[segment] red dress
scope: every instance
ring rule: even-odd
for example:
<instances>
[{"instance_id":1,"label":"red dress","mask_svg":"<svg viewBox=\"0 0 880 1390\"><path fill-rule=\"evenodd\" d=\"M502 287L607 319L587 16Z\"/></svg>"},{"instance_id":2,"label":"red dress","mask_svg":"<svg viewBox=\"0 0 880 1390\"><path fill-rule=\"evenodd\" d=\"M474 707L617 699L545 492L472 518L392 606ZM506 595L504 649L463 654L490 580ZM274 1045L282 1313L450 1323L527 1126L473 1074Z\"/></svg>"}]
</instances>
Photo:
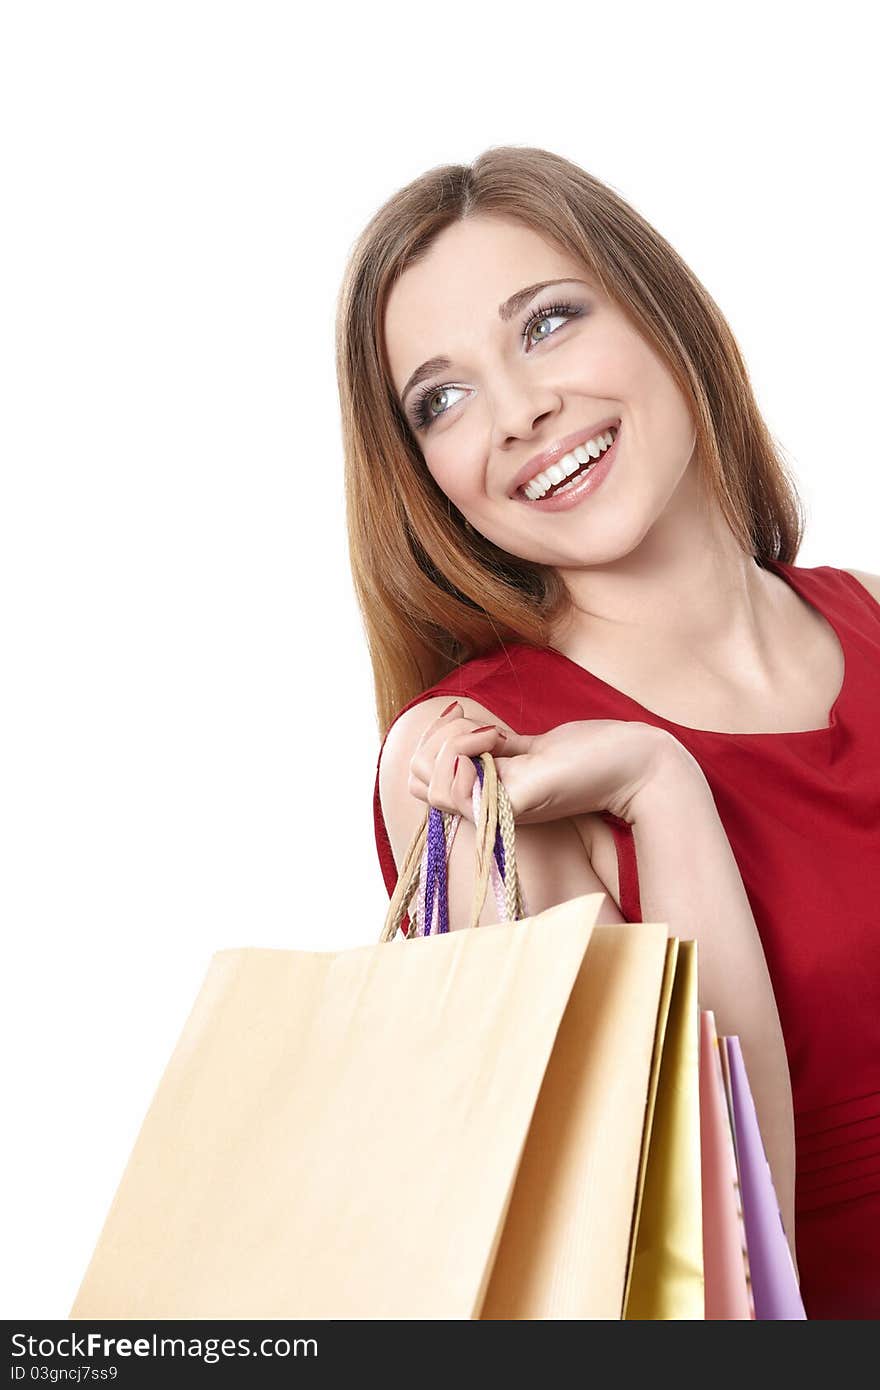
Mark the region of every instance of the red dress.
<instances>
[{"instance_id":1,"label":"red dress","mask_svg":"<svg viewBox=\"0 0 880 1390\"><path fill-rule=\"evenodd\" d=\"M830 621L844 650L846 674L825 728L785 733L729 733L692 729L658 716L554 649L512 643L464 664L404 706L438 694L470 696L520 733L538 734L570 720L634 719L669 729L698 761L709 784L744 883L763 945L780 1015L792 1082L796 1139L796 1241L802 1293L808 1318L880 1318L880 605L854 576L832 566L808 568L771 561L767 565ZM622 915L629 922L641 921L634 841L628 824L605 812L617 843ZM374 815L377 848L389 897L398 878L379 802L377 763Z\"/></svg>"}]
</instances>

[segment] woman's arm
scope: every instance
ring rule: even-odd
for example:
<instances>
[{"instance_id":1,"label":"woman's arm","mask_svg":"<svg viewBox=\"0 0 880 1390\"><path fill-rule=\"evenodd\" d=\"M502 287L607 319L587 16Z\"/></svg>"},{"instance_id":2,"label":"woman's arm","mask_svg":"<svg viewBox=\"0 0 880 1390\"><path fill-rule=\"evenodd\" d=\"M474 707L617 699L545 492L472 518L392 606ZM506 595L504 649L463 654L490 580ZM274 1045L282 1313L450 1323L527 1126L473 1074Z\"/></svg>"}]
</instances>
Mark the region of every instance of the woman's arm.
<instances>
[{"instance_id":1,"label":"woman's arm","mask_svg":"<svg viewBox=\"0 0 880 1390\"><path fill-rule=\"evenodd\" d=\"M666 768L656 780L644 787L633 803L633 825L643 921L668 923L670 934L697 941L700 1007L714 1010L719 1035L739 1035L763 1140L792 1254L795 1259L794 1228L795 1150L793 1109L786 1049L763 949L740 872L706 780L685 749L673 739Z\"/></svg>"}]
</instances>

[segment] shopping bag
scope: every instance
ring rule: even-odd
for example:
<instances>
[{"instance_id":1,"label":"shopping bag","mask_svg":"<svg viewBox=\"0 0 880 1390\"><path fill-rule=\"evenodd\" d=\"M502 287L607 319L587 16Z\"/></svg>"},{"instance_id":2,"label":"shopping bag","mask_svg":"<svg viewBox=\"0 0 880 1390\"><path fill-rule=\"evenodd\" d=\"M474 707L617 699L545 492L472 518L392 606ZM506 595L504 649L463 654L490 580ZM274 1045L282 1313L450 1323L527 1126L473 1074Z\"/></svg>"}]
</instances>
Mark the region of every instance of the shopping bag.
<instances>
[{"instance_id":1,"label":"shopping bag","mask_svg":"<svg viewBox=\"0 0 880 1390\"><path fill-rule=\"evenodd\" d=\"M428 817L411 843L378 945L325 952L248 948L217 951L149 1108L71 1310L70 1318L621 1318L667 938L665 923L594 927L603 894L587 894L537 914L486 927L407 939L396 931L416 888ZM472 927L480 916L503 809L507 878L515 866L511 810L489 754L481 756L484 780L476 849Z\"/></svg>"},{"instance_id":2,"label":"shopping bag","mask_svg":"<svg viewBox=\"0 0 880 1390\"><path fill-rule=\"evenodd\" d=\"M758 1124L756 1111L746 1072L739 1038L734 1036L723 1039L726 1051L737 1156L756 1318L760 1320L805 1320L806 1316L790 1248L783 1225L777 1197Z\"/></svg>"},{"instance_id":3,"label":"shopping bag","mask_svg":"<svg viewBox=\"0 0 880 1390\"><path fill-rule=\"evenodd\" d=\"M705 1311L701 1183L701 1147L699 1093L699 1020L697 974L697 943L671 938L667 952L672 976L652 1117L642 1200L637 1209L638 1224L625 1315L628 1319L704 1319Z\"/></svg>"},{"instance_id":4,"label":"shopping bag","mask_svg":"<svg viewBox=\"0 0 880 1390\"><path fill-rule=\"evenodd\" d=\"M750 1286L747 1247L735 1153L720 1058L720 1048L713 1011L703 1010L700 1016L700 1097L702 1164L703 1235L705 1278L705 1317L712 1320L746 1320L754 1318L755 1312Z\"/></svg>"},{"instance_id":5,"label":"shopping bag","mask_svg":"<svg viewBox=\"0 0 880 1390\"><path fill-rule=\"evenodd\" d=\"M676 969L679 942L677 938L668 938L666 945L666 955L657 1016L642 1141L624 1294L624 1319L628 1317L636 1250L641 1222L641 1215L649 1156L654 1135L654 1122L665 1039Z\"/></svg>"}]
</instances>

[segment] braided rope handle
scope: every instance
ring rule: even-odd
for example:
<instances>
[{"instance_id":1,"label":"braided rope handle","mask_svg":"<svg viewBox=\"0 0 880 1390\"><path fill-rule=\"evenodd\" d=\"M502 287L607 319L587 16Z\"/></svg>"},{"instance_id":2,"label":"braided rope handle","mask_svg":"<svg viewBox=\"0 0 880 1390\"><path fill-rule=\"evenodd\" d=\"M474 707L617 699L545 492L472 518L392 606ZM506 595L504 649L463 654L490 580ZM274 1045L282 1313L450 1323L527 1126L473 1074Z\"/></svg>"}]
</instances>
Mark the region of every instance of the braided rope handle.
<instances>
[{"instance_id":1,"label":"braided rope handle","mask_svg":"<svg viewBox=\"0 0 880 1390\"><path fill-rule=\"evenodd\" d=\"M462 815L431 808L429 815L428 840L422 854L418 895L415 911L411 918L414 936L446 933L449 929L448 892L448 861L455 835L462 819ZM499 799L498 822L495 837L494 853L490 860L490 874L500 923L529 915L516 871L515 830L509 804L503 786ZM472 789L472 805L475 825L479 818L484 768L476 758L472 758L478 774ZM513 873L507 869L512 860Z\"/></svg>"},{"instance_id":2,"label":"braided rope handle","mask_svg":"<svg viewBox=\"0 0 880 1390\"><path fill-rule=\"evenodd\" d=\"M490 876L497 863L498 885L503 891L503 909L498 907L505 921L529 915L516 868L515 823L508 796L500 780L491 754L486 753L472 759L479 775L474 788L475 840L474 889L469 926L478 926ZM416 893L421 895L407 938L416 934L419 923L430 932L435 919L434 898L439 894L440 931L448 931L447 860L460 817L428 806L422 822L414 834L403 860L380 937L382 942L394 939Z\"/></svg>"},{"instance_id":3,"label":"braided rope handle","mask_svg":"<svg viewBox=\"0 0 880 1390\"><path fill-rule=\"evenodd\" d=\"M419 889L412 934L425 935L449 932L447 860L461 816L431 808L429 812L428 841L422 854ZM498 820L494 836L494 853L487 856L500 923L529 915L516 869L516 853L514 820L506 791L496 774ZM486 775L482 761L473 757L478 777L471 792L475 826L481 823L482 784ZM477 925L485 894L482 880L476 890L473 925ZM479 843L489 844L492 818L490 814L486 840ZM427 910L427 903L433 903L432 913ZM478 871L482 866L478 855Z\"/></svg>"},{"instance_id":4,"label":"braided rope handle","mask_svg":"<svg viewBox=\"0 0 880 1390\"><path fill-rule=\"evenodd\" d=\"M446 877L441 882L435 895L434 906L429 927L424 925L428 919L427 904L428 900L426 867L427 853L423 854L420 887L416 912L416 934L425 935L448 931L448 905L441 901L441 889L444 896L448 890L448 862L457 829L463 818L460 814L444 813L444 827L446 835ZM498 849L500 830L496 835L496 850L490 862L490 876L500 922L510 917L506 895L506 885L501 870ZM481 789L478 779L472 790L472 807L475 824L478 815Z\"/></svg>"}]
</instances>

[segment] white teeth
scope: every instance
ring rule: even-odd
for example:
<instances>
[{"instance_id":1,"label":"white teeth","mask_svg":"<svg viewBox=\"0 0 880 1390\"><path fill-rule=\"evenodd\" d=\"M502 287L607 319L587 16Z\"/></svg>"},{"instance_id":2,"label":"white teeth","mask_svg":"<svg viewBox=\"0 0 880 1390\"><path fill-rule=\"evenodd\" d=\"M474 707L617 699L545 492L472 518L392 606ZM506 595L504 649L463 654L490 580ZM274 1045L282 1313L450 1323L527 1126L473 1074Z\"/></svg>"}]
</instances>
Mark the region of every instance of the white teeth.
<instances>
[{"instance_id":1,"label":"white teeth","mask_svg":"<svg viewBox=\"0 0 880 1390\"><path fill-rule=\"evenodd\" d=\"M618 425L581 445L577 445L570 453L563 456L547 469L533 477L522 489L525 496L531 500L537 500L547 492L550 487L575 473L590 459L595 460L610 447L617 433ZM558 491L563 491L567 488L559 488Z\"/></svg>"},{"instance_id":2,"label":"white teeth","mask_svg":"<svg viewBox=\"0 0 880 1390\"><path fill-rule=\"evenodd\" d=\"M576 479L573 479L568 482L562 487L558 489L554 496L565 492L574 488L580 480L580 478ZM586 469L581 476L585 476L591 469Z\"/></svg>"}]
</instances>

